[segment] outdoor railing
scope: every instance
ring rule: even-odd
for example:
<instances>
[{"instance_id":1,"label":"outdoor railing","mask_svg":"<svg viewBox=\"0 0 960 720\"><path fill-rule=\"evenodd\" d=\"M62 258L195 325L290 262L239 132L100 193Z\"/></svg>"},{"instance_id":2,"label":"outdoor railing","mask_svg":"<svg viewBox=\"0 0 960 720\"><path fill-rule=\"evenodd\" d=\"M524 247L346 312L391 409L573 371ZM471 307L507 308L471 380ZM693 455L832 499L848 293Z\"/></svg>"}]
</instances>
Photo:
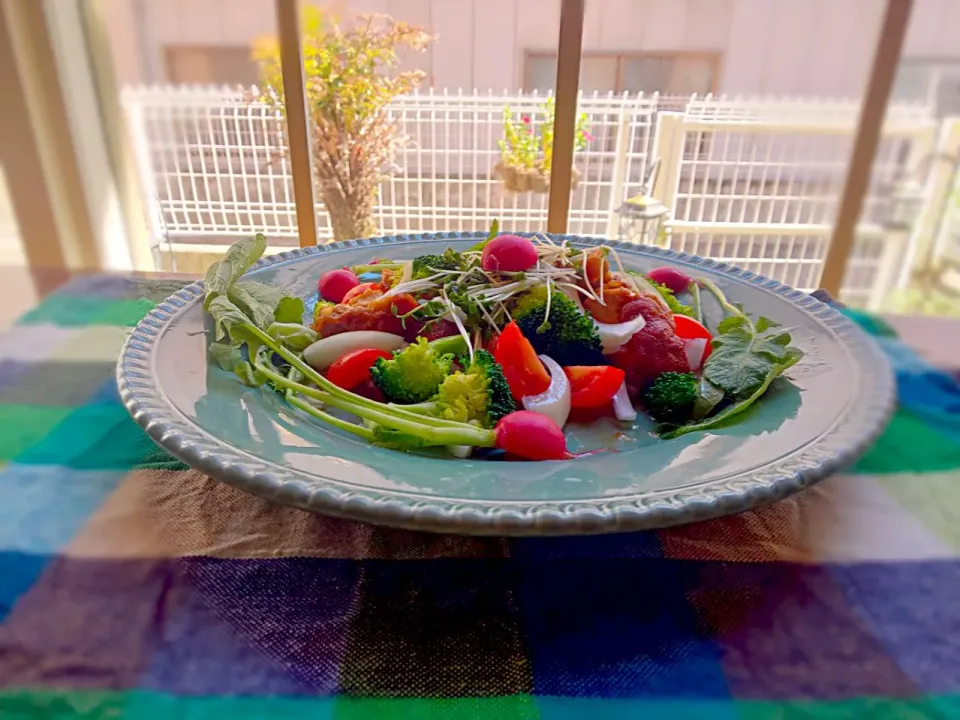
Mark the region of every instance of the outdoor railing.
<instances>
[{"instance_id":1,"label":"outdoor railing","mask_svg":"<svg viewBox=\"0 0 960 720\"><path fill-rule=\"evenodd\" d=\"M846 167L858 109L857 103L790 99L669 98L594 94L580 98L579 109L589 117L592 141L574 157L579 180L571 198L570 233L616 237L620 203L638 193L654 158L661 160L653 194L670 208L672 217L666 242L676 249L728 261L804 289L816 288ZM226 242L241 234L262 230L275 245L296 245L296 213L282 120L278 113L239 89L160 86L126 89L123 100L149 209L153 242ZM547 194L509 192L494 173L505 108L541 123L544 96L474 92L408 95L395 100L390 109L408 140L381 185L375 216L382 234L483 229L496 217L504 228L519 231L544 230L547 216ZM890 107L844 289L845 300L876 307L898 280L911 237L886 230L892 187L916 171L918 159L936 152L939 125L924 106ZM315 206L319 238L330 238L330 224L322 204Z\"/></svg>"}]
</instances>

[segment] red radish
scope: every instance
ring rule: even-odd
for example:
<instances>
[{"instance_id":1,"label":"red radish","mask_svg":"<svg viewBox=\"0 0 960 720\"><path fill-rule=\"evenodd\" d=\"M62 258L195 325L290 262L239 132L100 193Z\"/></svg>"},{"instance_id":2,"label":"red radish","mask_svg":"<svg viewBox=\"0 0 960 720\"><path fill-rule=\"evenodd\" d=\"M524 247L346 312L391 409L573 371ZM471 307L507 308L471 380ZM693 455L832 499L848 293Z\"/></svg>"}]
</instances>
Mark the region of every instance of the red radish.
<instances>
[{"instance_id":1,"label":"red radish","mask_svg":"<svg viewBox=\"0 0 960 720\"><path fill-rule=\"evenodd\" d=\"M483 249L481 261L483 270L490 272L517 272L524 271L536 265L538 258L537 250L531 240L515 235L505 234L492 239Z\"/></svg>"},{"instance_id":2,"label":"red radish","mask_svg":"<svg viewBox=\"0 0 960 720\"><path fill-rule=\"evenodd\" d=\"M340 303L348 292L359 284L359 280L356 274L346 269L339 269L325 272L320 278L318 282L318 291L321 298L329 302Z\"/></svg>"},{"instance_id":3,"label":"red radish","mask_svg":"<svg viewBox=\"0 0 960 720\"><path fill-rule=\"evenodd\" d=\"M693 282L692 278L673 267L666 266L653 270L647 274L647 278L651 281L664 286L676 294L685 292Z\"/></svg>"},{"instance_id":4,"label":"red radish","mask_svg":"<svg viewBox=\"0 0 960 720\"><path fill-rule=\"evenodd\" d=\"M494 431L496 447L514 455L530 460L561 460L570 457L567 451L565 437L559 426L552 420L541 414L529 411L516 411L505 416L497 424Z\"/></svg>"}]
</instances>

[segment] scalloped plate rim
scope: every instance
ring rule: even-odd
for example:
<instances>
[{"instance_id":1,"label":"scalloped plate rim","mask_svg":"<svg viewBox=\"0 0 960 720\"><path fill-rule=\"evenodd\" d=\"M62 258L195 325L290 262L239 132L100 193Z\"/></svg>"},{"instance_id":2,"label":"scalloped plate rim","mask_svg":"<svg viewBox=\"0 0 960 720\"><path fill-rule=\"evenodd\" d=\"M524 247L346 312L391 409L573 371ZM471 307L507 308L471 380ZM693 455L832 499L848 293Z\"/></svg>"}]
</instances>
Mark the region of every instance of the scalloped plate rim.
<instances>
[{"instance_id":1,"label":"scalloped plate rim","mask_svg":"<svg viewBox=\"0 0 960 720\"><path fill-rule=\"evenodd\" d=\"M856 362L860 372L868 375L860 385L874 389L867 402L841 416L833 433L821 435L798 453L788 453L758 474L743 475L705 486L590 500L546 502L437 499L414 501L384 489L346 490L340 484L312 476L307 483L299 471L258 459L188 422L152 381L150 369L163 334L174 319L203 297L203 280L192 282L153 308L127 338L117 364L117 381L122 401L133 418L159 446L187 464L220 481L272 501L327 515L417 530L484 535L577 535L632 531L666 527L736 513L781 499L812 485L854 461L877 439L894 411L896 395L893 372L882 350L861 328L833 308L807 294L753 272L707 258L663 248L570 234L516 233L527 236L542 234L581 245L606 245L622 251L689 267L700 267L762 289L798 307L836 335ZM484 239L487 232L445 232L374 237L295 249L260 259L250 271L329 252L402 243Z\"/></svg>"}]
</instances>

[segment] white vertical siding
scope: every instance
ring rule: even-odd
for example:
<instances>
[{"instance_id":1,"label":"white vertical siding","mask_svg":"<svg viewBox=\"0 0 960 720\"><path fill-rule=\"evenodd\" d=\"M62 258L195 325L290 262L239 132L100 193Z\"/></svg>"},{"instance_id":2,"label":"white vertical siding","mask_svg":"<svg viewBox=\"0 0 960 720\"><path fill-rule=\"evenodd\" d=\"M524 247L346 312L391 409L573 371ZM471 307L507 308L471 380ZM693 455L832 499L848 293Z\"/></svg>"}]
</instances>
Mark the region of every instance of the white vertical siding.
<instances>
[{"instance_id":1,"label":"white vertical siding","mask_svg":"<svg viewBox=\"0 0 960 720\"><path fill-rule=\"evenodd\" d=\"M592 37L585 32L584 43L584 50L604 51L608 52L617 51L638 46L642 32L647 0L593 0L597 8L599 37ZM551 44L555 48L558 41L555 36Z\"/></svg>"},{"instance_id":2,"label":"white vertical siding","mask_svg":"<svg viewBox=\"0 0 960 720\"><path fill-rule=\"evenodd\" d=\"M584 49L592 47L596 47L600 44L602 15L605 13L605 5L604 0L586 0L582 44Z\"/></svg>"},{"instance_id":3,"label":"white vertical siding","mask_svg":"<svg viewBox=\"0 0 960 720\"><path fill-rule=\"evenodd\" d=\"M455 4L445 0L434 0L432 11L433 25L431 32L438 33L443 29L433 49L434 62L433 79L436 88L446 88L451 91L460 88L469 88L473 86L474 38L472 23L474 0L461 0Z\"/></svg>"},{"instance_id":4,"label":"white vertical siding","mask_svg":"<svg viewBox=\"0 0 960 720\"><path fill-rule=\"evenodd\" d=\"M801 94L834 97L859 95L866 80L885 0L587 0L583 48L586 52L645 51L716 51L723 54L719 91L736 94ZM309 0L323 6L334 4L354 12L380 12L421 25L439 36L439 42L426 54L404 59L404 67L419 67L430 73L435 88L515 89L523 84L525 51L554 49L558 38L560 0ZM111 0L117 11L110 16L115 56L122 82L164 81L163 48L172 44L245 46L258 36L274 31L273 0ZM903 55L907 58L960 58L960 0L917 0ZM144 38L133 22L135 2L145 10Z\"/></svg>"},{"instance_id":5,"label":"white vertical siding","mask_svg":"<svg viewBox=\"0 0 960 720\"><path fill-rule=\"evenodd\" d=\"M940 30L943 25L949 5L954 4L952 0L918 0L914 6L905 42L904 55L927 57L936 56L944 52L951 52L949 47L944 48L940 46ZM957 28L953 28L954 40L954 45L957 45ZM956 52L960 48L954 47L952 51Z\"/></svg>"},{"instance_id":6,"label":"white vertical siding","mask_svg":"<svg viewBox=\"0 0 960 720\"><path fill-rule=\"evenodd\" d=\"M674 0L645 0L644 15L640 24L640 44L631 46L641 50L683 50L683 38L687 12L687 3Z\"/></svg>"},{"instance_id":7,"label":"white vertical siding","mask_svg":"<svg viewBox=\"0 0 960 720\"><path fill-rule=\"evenodd\" d=\"M769 29L769 43L765 58L758 58L761 62L760 89L763 93L765 88L777 88L777 94L798 95L807 92L808 67L814 43L813 38L818 29L815 24L815 10L818 8L807 0L803 2L780 3L775 9Z\"/></svg>"},{"instance_id":8,"label":"white vertical siding","mask_svg":"<svg viewBox=\"0 0 960 720\"><path fill-rule=\"evenodd\" d=\"M247 45L258 38L276 33L276 23L273 2L260 0L219 0L219 17L220 31L224 44L235 46ZM211 0L187 0L199 6ZM188 14L184 21L190 22Z\"/></svg>"},{"instance_id":9,"label":"white vertical siding","mask_svg":"<svg viewBox=\"0 0 960 720\"><path fill-rule=\"evenodd\" d=\"M518 54L522 57L523 53L528 50L547 50L556 51L559 31L560 9L560 0L538 0L534 4L528 1L520 0L516 4L516 41ZM518 79L522 81L522 71Z\"/></svg>"},{"instance_id":10,"label":"white vertical siding","mask_svg":"<svg viewBox=\"0 0 960 720\"><path fill-rule=\"evenodd\" d=\"M734 0L730 23L730 31L726 45L720 86L720 90L727 93L753 95L761 92L763 68L763 60L771 46L771 27L773 23L776 7L775 3L770 0Z\"/></svg>"},{"instance_id":11,"label":"white vertical siding","mask_svg":"<svg viewBox=\"0 0 960 720\"><path fill-rule=\"evenodd\" d=\"M516 43L516 0L477 0L473 5L473 82L468 84L482 90L491 89L498 91L517 88L520 84L518 71L519 59L515 53ZM460 23L464 21L461 15Z\"/></svg>"},{"instance_id":12,"label":"white vertical siding","mask_svg":"<svg viewBox=\"0 0 960 720\"><path fill-rule=\"evenodd\" d=\"M683 32L683 49L694 51L708 51L725 50L729 37L733 6L735 0L687 0L687 8L686 19Z\"/></svg>"}]
</instances>

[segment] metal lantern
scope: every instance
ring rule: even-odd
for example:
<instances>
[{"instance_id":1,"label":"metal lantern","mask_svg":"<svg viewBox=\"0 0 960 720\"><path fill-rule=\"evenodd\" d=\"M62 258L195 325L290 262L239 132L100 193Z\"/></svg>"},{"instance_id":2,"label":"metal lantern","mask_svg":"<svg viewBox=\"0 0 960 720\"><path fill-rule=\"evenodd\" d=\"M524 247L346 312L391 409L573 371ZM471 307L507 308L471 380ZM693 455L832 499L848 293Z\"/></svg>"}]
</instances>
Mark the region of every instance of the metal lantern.
<instances>
[{"instance_id":1,"label":"metal lantern","mask_svg":"<svg viewBox=\"0 0 960 720\"><path fill-rule=\"evenodd\" d=\"M922 186L916 180L904 180L895 184L890 195L890 200L886 210L883 224L885 228L889 230L910 231L917 220L921 211L924 199Z\"/></svg>"},{"instance_id":2,"label":"metal lantern","mask_svg":"<svg viewBox=\"0 0 960 720\"><path fill-rule=\"evenodd\" d=\"M619 222L618 236L620 241L649 245L656 244L669 214L669 209L661 202L655 198L645 195L639 195L628 199L618 208Z\"/></svg>"}]
</instances>

